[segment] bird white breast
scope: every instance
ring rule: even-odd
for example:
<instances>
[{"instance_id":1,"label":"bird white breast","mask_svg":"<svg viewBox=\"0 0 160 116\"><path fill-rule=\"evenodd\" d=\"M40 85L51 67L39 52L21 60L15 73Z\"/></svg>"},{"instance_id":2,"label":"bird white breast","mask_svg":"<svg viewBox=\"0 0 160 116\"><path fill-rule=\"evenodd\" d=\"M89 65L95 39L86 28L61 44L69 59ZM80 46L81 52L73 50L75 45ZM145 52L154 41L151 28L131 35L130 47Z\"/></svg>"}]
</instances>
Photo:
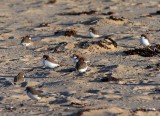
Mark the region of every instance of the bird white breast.
<instances>
[{"instance_id":1,"label":"bird white breast","mask_svg":"<svg viewBox=\"0 0 160 116\"><path fill-rule=\"evenodd\" d=\"M89 32L90 36L94 38L97 38L101 36L96 34L95 34L91 32Z\"/></svg>"},{"instance_id":2,"label":"bird white breast","mask_svg":"<svg viewBox=\"0 0 160 116\"><path fill-rule=\"evenodd\" d=\"M54 63L50 62L47 60L43 60L43 64L47 67L51 68L55 68L59 66L59 64Z\"/></svg>"},{"instance_id":3,"label":"bird white breast","mask_svg":"<svg viewBox=\"0 0 160 116\"><path fill-rule=\"evenodd\" d=\"M77 63L79 60L78 59L74 57L73 59L72 57L72 62L75 63Z\"/></svg>"},{"instance_id":4,"label":"bird white breast","mask_svg":"<svg viewBox=\"0 0 160 116\"><path fill-rule=\"evenodd\" d=\"M28 92L27 93L27 94L30 98L34 100L38 100L42 98L37 96L39 95L33 95L32 93Z\"/></svg>"},{"instance_id":5,"label":"bird white breast","mask_svg":"<svg viewBox=\"0 0 160 116\"><path fill-rule=\"evenodd\" d=\"M30 43L22 43L23 46L30 46L32 44Z\"/></svg>"},{"instance_id":6,"label":"bird white breast","mask_svg":"<svg viewBox=\"0 0 160 116\"><path fill-rule=\"evenodd\" d=\"M81 73L87 72L86 71L88 67L85 68L77 70Z\"/></svg>"},{"instance_id":7,"label":"bird white breast","mask_svg":"<svg viewBox=\"0 0 160 116\"><path fill-rule=\"evenodd\" d=\"M146 46L149 46L150 44L148 40L149 39L147 39L143 37L140 38L140 43Z\"/></svg>"}]
</instances>

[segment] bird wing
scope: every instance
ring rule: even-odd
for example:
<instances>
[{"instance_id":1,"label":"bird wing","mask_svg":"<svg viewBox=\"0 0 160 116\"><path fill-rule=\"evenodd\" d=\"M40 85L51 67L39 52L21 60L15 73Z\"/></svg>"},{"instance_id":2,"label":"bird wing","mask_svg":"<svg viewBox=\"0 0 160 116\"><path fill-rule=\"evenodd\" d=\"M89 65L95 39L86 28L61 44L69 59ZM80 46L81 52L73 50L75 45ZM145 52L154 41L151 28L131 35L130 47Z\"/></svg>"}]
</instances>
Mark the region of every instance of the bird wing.
<instances>
[{"instance_id":1,"label":"bird wing","mask_svg":"<svg viewBox=\"0 0 160 116\"><path fill-rule=\"evenodd\" d=\"M47 60L55 64L59 64L53 59L50 58Z\"/></svg>"},{"instance_id":2,"label":"bird wing","mask_svg":"<svg viewBox=\"0 0 160 116\"><path fill-rule=\"evenodd\" d=\"M76 64L76 68L77 70L85 68L87 65L85 62L77 62Z\"/></svg>"},{"instance_id":3,"label":"bird wing","mask_svg":"<svg viewBox=\"0 0 160 116\"><path fill-rule=\"evenodd\" d=\"M94 34L99 35L99 31L94 29L93 32Z\"/></svg>"},{"instance_id":4,"label":"bird wing","mask_svg":"<svg viewBox=\"0 0 160 116\"><path fill-rule=\"evenodd\" d=\"M45 95L44 95L38 91L34 89L30 90L30 92L34 95L38 95L40 97L45 97Z\"/></svg>"},{"instance_id":5,"label":"bird wing","mask_svg":"<svg viewBox=\"0 0 160 116\"><path fill-rule=\"evenodd\" d=\"M14 79L14 84L16 84L17 80L17 76L15 76Z\"/></svg>"},{"instance_id":6,"label":"bird wing","mask_svg":"<svg viewBox=\"0 0 160 116\"><path fill-rule=\"evenodd\" d=\"M24 37L21 41L21 45L24 41Z\"/></svg>"}]
</instances>

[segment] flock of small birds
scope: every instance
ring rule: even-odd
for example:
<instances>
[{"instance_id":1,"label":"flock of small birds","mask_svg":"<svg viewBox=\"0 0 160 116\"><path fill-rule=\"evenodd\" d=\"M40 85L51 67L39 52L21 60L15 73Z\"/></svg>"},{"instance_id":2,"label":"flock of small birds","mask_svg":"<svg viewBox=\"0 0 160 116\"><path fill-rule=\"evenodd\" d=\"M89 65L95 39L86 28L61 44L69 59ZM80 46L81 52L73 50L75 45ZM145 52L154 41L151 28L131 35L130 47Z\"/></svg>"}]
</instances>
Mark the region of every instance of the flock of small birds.
<instances>
[{"instance_id":1,"label":"flock of small birds","mask_svg":"<svg viewBox=\"0 0 160 116\"><path fill-rule=\"evenodd\" d=\"M75 71L79 74L83 74L87 71L88 67L88 62L90 62L89 60L76 54L74 54L73 53L72 60L75 65ZM42 97L46 97L46 96L37 90L33 87L27 86L25 90L27 95L28 95L28 97L36 101L40 100ZM45 68L46 67L47 67L51 69L55 69L57 67L61 66L58 62L53 59L48 55L43 55L42 62ZM19 85L23 83L24 81L25 83L25 74L22 72L21 72L16 76L14 78L14 85ZM33 42L31 36L26 36L24 37L23 37L21 41L21 45L25 47L28 47L33 44ZM148 48L152 45L151 44L148 38L145 34L142 34L140 38L140 44L141 44L146 47ZM88 31L89 31L89 34L91 38L99 38L103 36L99 34L98 30L94 29L96 28L90 27Z\"/></svg>"}]
</instances>

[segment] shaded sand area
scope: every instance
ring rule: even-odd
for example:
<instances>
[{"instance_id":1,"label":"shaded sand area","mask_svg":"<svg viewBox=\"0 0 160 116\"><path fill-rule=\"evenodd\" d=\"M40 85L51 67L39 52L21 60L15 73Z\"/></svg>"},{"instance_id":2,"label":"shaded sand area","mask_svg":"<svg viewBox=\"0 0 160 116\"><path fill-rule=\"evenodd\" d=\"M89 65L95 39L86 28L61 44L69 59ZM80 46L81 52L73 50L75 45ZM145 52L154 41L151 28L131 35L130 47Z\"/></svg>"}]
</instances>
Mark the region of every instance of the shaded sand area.
<instances>
[{"instance_id":1,"label":"shaded sand area","mask_svg":"<svg viewBox=\"0 0 160 116\"><path fill-rule=\"evenodd\" d=\"M54 2L47 0L0 0L0 88L0 115L14 115L18 116L27 115L37 115L42 116L46 115L55 116L67 115L76 116L76 115L83 116L116 116L114 115L123 116L131 115L142 116L153 116L160 115L160 73L159 56L155 55L151 57L144 57L137 55L127 55L122 52L124 51L136 48L143 48L140 46L139 39L141 34L147 34L152 43L158 44L160 41L160 13L156 11L160 9L160 4L159 0L58 0ZM24 87L15 86L11 83L16 75L21 71L25 73L28 86L32 86L39 90L40 90L49 95L49 97L36 103L28 97L24 91ZM70 57L75 53L85 57L90 60L89 68L85 75L79 76L73 70L75 66ZM88 30L91 27L95 27L103 35L111 38L119 45L116 47L111 45L106 47L101 44L86 44L95 41L103 40L104 37L93 39L89 37ZM46 54L60 62L61 66L55 69L43 69L41 59L44 54ZM34 44L27 48L20 46L21 38L27 35L31 35ZM54 48L61 42L68 42L63 52L53 52ZM64 34L69 29L75 30L76 35L69 37Z\"/></svg>"}]
</instances>

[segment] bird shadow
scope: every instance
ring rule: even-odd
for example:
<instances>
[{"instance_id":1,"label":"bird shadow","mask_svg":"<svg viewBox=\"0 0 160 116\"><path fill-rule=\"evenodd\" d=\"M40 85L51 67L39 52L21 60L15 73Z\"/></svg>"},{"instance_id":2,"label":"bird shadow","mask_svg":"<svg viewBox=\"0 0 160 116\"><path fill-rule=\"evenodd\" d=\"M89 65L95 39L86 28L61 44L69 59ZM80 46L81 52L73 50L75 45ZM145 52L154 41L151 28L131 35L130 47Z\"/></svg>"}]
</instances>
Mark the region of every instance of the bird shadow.
<instances>
[{"instance_id":1,"label":"bird shadow","mask_svg":"<svg viewBox=\"0 0 160 116\"><path fill-rule=\"evenodd\" d=\"M116 65L112 65L110 66L109 66L105 67L107 66L102 66L98 72L101 73L107 72L111 70L112 70L118 66Z\"/></svg>"},{"instance_id":2,"label":"bird shadow","mask_svg":"<svg viewBox=\"0 0 160 116\"><path fill-rule=\"evenodd\" d=\"M0 101L1 101L5 98L3 96L0 96Z\"/></svg>"},{"instance_id":3,"label":"bird shadow","mask_svg":"<svg viewBox=\"0 0 160 116\"><path fill-rule=\"evenodd\" d=\"M65 91L64 92L60 92L61 95L66 96L70 96L71 94L69 92Z\"/></svg>"},{"instance_id":4,"label":"bird shadow","mask_svg":"<svg viewBox=\"0 0 160 116\"><path fill-rule=\"evenodd\" d=\"M76 71L75 68L70 68L66 69L62 69L57 71L58 72L63 72L63 73Z\"/></svg>"},{"instance_id":5,"label":"bird shadow","mask_svg":"<svg viewBox=\"0 0 160 116\"><path fill-rule=\"evenodd\" d=\"M123 40L128 41L136 40L136 38L134 38L131 36L126 36L117 40L118 41L123 41L121 40L125 41ZM121 47L128 48L136 48L133 46L121 45Z\"/></svg>"},{"instance_id":6,"label":"bird shadow","mask_svg":"<svg viewBox=\"0 0 160 116\"><path fill-rule=\"evenodd\" d=\"M86 36L78 34L77 34L73 37L78 38L80 38L85 39L83 38L88 39L86 38L91 39L91 37L90 36Z\"/></svg>"},{"instance_id":7,"label":"bird shadow","mask_svg":"<svg viewBox=\"0 0 160 116\"><path fill-rule=\"evenodd\" d=\"M72 23L68 22L70 23L63 23L59 25L66 26L72 26L78 23Z\"/></svg>"},{"instance_id":8,"label":"bird shadow","mask_svg":"<svg viewBox=\"0 0 160 116\"><path fill-rule=\"evenodd\" d=\"M155 84L157 83L153 84L155 83L140 83L136 84L132 83L133 84L121 84L123 85L130 86L134 85L132 86L155 86L159 87L160 85L160 84Z\"/></svg>"},{"instance_id":9,"label":"bird shadow","mask_svg":"<svg viewBox=\"0 0 160 116\"><path fill-rule=\"evenodd\" d=\"M41 71L37 71L33 76L28 76L25 78L50 78L48 76L50 73L46 71L45 72L43 71L39 72Z\"/></svg>"},{"instance_id":10,"label":"bird shadow","mask_svg":"<svg viewBox=\"0 0 160 116\"><path fill-rule=\"evenodd\" d=\"M87 91L89 93L96 94L101 90L92 89L94 90L91 89Z\"/></svg>"},{"instance_id":11,"label":"bird shadow","mask_svg":"<svg viewBox=\"0 0 160 116\"><path fill-rule=\"evenodd\" d=\"M22 87L26 87L28 84L28 82L24 81L26 82L21 83L20 86Z\"/></svg>"},{"instance_id":12,"label":"bird shadow","mask_svg":"<svg viewBox=\"0 0 160 116\"><path fill-rule=\"evenodd\" d=\"M68 102L68 100L64 98L60 98L58 99L57 99L53 101L49 101L49 104L62 104Z\"/></svg>"},{"instance_id":13,"label":"bird shadow","mask_svg":"<svg viewBox=\"0 0 160 116\"><path fill-rule=\"evenodd\" d=\"M33 35L33 39L34 41L41 40L47 38L52 38L56 36L55 34L49 34L45 35L39 34L34 36Z\"/></svg>"},{"instance_id":14,"label":"bird shadow","mask_svg":"<svg viewBox=\"0 0 160 116\"><path fill-rule=\"evenodd\" d=\"M153 12L155 13L150 13L150 15L156 16L160 15L160 14Z\"/></svg>"},{"instance_id":15,"label":"bird shadow","mask_svg":"<svg viewBox=\"0 0 160 116\"><path fill-rule=\"evenodd\" d=\"M129 41L130 40L134 40L136 39L132 37L134 36L126 36L117 40L118 41L125 40Z\"/></svg>"},{"instance_id":16,"label":"bird shadow","mask_svg":"<svg viewBox=\"0 0 160 116\"><path fill-rule=\"evenodd\" d=\"M8 87L12 85L13 85L10 81L5 78L11 78L11 76L0 76L1 77L0 80L0 86L4 87Z\"/></svg>"},{"instance_id":17,"label":"bird shadow","mask_svg":"<svg viewBox=\"0 0 160 116\"><path fill-rule=\"evenodd\" d=\"M57 81L55 82L45 82L41 85L42 87L45 86L52 86L55 85L53 86L65 83L62 81Z\"/></svg>"},{"instance_id":18,"label":"bird shadow","mask_svg":"<svg viewBox=\"0 0 160 116\"><path fill-rule=\"evenodd\" d=\"M97 18L93 17L95 18L89 18L91 19L81 22L83 21L77 22L75 22L63 23L59 25L66 26L72 26L76 24L89 25L93 25L97 24L97 22L102 18Z\"/></svg>"},{"instance_id":19,"label":"bird shadow","mask_svg":"<svg viewBox=\"0 0 160 116\"><path fill-rule=\"evenodd\" d=\"M37 66L39 67L28 68L30 69L24 69L23 71L27 72L31 72L37 69L43 69L42 66Z\"/></svg>"}]
</instances>

